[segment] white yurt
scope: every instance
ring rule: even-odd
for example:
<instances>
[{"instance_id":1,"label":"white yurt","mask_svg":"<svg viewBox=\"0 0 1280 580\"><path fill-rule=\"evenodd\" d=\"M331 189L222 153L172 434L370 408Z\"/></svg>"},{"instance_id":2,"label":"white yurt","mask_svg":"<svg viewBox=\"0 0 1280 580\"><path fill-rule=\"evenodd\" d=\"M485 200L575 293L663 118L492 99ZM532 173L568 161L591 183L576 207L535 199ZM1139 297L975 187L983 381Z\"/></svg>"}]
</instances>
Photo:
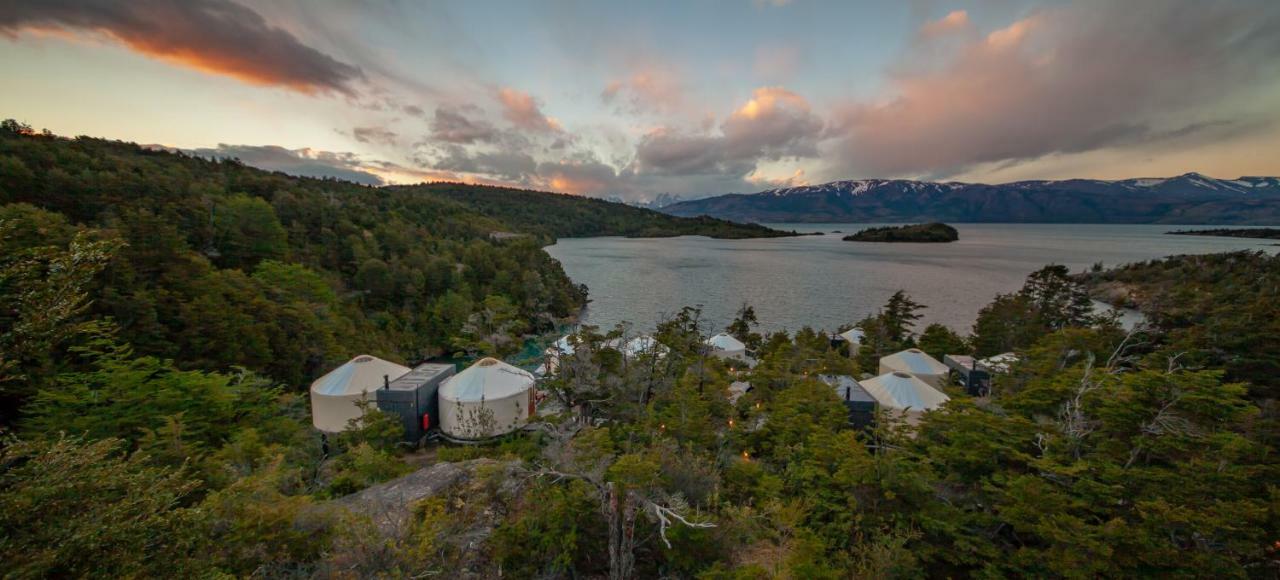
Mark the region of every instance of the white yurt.
<instances>
[{"instance_id":1,"label":"white yurt","mask_svg":"<svg viewBox=\"0 0 1280 580\"><path fill-rule=\"evenodd\" d=\"M720 333L709 338L706 342L711 348L711 355L724 358L733 358L746 359L746 345L734 337L726 333Z\"/></svg>"},{"instance_id":2,"label":"white yurt","mask_svg":"<svg viewBox=\"0 0 1280 580\"><path fill-rule=\"evenodd\" d=\"M936 409L949 400L948 396L911 374L900 371L893 371L858 383L884 409L904 413L907 421L913 424L918 421L923 412Z\"/></svg>"},{"instance_id":3,"label":"white yurt","mask_svg":"<svg viewBox=\"0 0 1280 580\"><path fill-rule=\"evenodd\" d=\"M359 355L313 382L310 388L313 424L319 430L336 433L347 429L349 420L361 416L361 411L355 404L369 395L368 401L374 401L373 393L384 385L384 380L394 380L412 370L407 367L368 355Z\"/></svg>"},{"instance_id":4,"label":"white yurt","mask_svg":"<svg viewBox=\"0 0 1280 580\"><path fill-rule=\"evenodd\" d=\"M880 358L878 373L883 374L895 372L903 372L911 374L941 391L948 382L950 370L946 365L918 349L910 349Z\"/></svg>"},{"instance_id":5,"label":"white yurt","mask_svg":"<svg viewBox=\"0 0 1280 580\"><path fill-rule=\"evenodd\" d=\"M660 358L669 353L669 349L660 343L652 336L639 336L628 341L622 350L624 355L630 358L651 353Z\"/></svg>"},{"instance_id":6,"label":"white yurt","mask_svg":"<svg viewBox=\"0 0 1280 580\"><path fill-rule=\"evenodd\" d=\"M861 345L865 336L865 332L857 328L852 328L836 335L851 345L855 347Z\"/></svg>"},{"instance_id":7,"label":"white yurt","mask_svg":"<svg viewBox=\"0 0 1280 580\"><path fill-rule=\"evenodd\" d=\"M440 427L445 435L455 439L474 440L497 436L519 429L535 414L534 376L528 372L493 358L485 358L444 382L438 392Z\"/></svg>"},{"instance_id":8,"label":"white yurt","mask_svg":"<svg viewBox=\"0 0 1280 580\"><path fill-rule=\"evenodd\" d=\"M578 342L578 338L574 335L566 335L557 340L549 347L543 351L543 356L544 362L535 369L536 376L545 376L554 374L558 369L561 356L572 356L575 352L575 346Z\"/></svg>"}]
</instances>

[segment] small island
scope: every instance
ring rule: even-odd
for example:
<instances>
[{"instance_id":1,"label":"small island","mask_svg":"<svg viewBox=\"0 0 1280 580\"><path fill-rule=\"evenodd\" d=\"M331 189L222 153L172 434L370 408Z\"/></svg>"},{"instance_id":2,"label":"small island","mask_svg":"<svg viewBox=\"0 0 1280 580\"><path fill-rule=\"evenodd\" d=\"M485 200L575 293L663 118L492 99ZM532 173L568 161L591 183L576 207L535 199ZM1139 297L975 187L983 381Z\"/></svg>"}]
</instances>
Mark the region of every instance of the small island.
<instances>
[{"instance_id":1,"label":"small island","mask_svg":"<svg viewBox=\"0 0 1280 580\"><path fill-rule=\"evenodd\" d=\"M946 224L934 223L879 227L865 229L844 237L843 241L876 242L944 243L957 241L959 237L958 232L955 228Z\"/></svg>"},{"instance_id":2,"label":"small island","mask_svg":"<svg viewBox=\"0 0 1280 580\"><path fill-rule=\"evenodd\" d=\"M1195 230L1179 230L1166 232L1166 234L1177 235L1187 235L1206 236L1229 237L1263 239L1280 239L1280 228L1219 228L1215 229Z\"/></svg>"}]
</instances>

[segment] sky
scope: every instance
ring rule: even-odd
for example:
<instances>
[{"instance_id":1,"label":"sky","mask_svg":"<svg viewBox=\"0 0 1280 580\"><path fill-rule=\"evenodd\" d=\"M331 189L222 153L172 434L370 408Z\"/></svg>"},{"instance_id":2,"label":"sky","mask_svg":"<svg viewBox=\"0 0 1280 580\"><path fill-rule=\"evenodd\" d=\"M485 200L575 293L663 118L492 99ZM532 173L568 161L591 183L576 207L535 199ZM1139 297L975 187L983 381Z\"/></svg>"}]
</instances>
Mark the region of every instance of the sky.
<instances>
[{"instance_id":1,"label":"sky","mask_svg":"<svg viewBox=\"0 0 1280 580\"><path fill-rule=\"evenodd\" d=\"M139 0L0 0L0 114L59 134L100 136L242 160L252 165L302 175L328 175L374 184L445 180L499 184L644 202L662 195L694 197L860 178L906 178L988 182L1072 178L1116 179L1198 172L1218 177L1280 174L1280 3L1275 0L952 1L687 0L683 1Z\"/></svg>"}]
</instances>

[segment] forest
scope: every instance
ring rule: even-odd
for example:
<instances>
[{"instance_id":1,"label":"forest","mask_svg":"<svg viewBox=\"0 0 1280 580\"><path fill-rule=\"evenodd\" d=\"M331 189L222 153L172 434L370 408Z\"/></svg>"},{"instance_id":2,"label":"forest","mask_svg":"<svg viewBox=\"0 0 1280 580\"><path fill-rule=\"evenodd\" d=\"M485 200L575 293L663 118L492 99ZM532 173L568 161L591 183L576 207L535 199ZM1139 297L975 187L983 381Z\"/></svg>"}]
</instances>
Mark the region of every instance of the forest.
<instances>
[{"instance_id":1,"label":"forest","mask_svg":"<svg viewBox=\"0 0 1280 580\"><path fill-rule=\"evenodd\" d=\"M821 332L763 333L749 304L727 328L708 328L696 307L656 322L661 349L627 357L615 347L632 329L582 327L576 350L539 387L556 406L533 428L481 446L402 447L396 421L372 409L327 444L312 430L303 385L321 369L358 351L405 361L447 352L505 353L521 335L553 330L577 311L587 297L539 247L560 230L518 227L509 210L408 188L370 188L329 180L300 179L108 141L8 132L0 134L0 551L5 577L178 576L624 578L1275 577L1280 571L1279 421L1280 258L1263 252L1181 257L1079 273L1051 264L1031 274L1021 290L995 298L966 335L937 324L918 329L922 306L903 288L873 316L849 321L866 335L853 351ZM1019 360L980 398L949 390L951 401L913 426L882 416L870 430L851 427L845 405L819 375L874 375L877 358L910 346L935 355L1017 353ZM345 499L417 470L445 468L458 475L454 483L404 508L405 524L391 528ZM742 341L758 364L747 370L710 355L704 339L723 329ZM1092 295L1143 310L1150 323L1131 331L1089 307ZM733 381L749 382L751 392L731 398ZM529 233L525 238L493 239L494 231ZM583 219L607 214L568 208Z\"/></svg>"},{"instance_id":2,"label":"forest","mask_svg":"<svg viewBox=\"0 0 1280 580\"><path fill-rule=\"evenodd\" d=\"M927 243L945 243L958 241L959 237L958 232L955 228L945 224L934 222L935 223L915 224L867 228L850 235L844 237L843 241L872 242L904 242Z\"/></svg>"}]
</instances>

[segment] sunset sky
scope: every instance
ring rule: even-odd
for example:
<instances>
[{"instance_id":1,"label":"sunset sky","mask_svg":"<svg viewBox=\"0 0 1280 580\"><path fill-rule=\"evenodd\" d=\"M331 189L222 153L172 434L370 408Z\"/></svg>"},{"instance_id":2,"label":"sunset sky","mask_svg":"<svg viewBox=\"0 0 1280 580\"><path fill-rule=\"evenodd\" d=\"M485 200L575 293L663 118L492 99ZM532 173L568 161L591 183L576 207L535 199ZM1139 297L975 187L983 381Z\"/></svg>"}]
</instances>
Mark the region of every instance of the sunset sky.
<instances>
[{"instance_id":1,"label":"sunset sky","mask_svg":"<svg viewBox=\"0 0 1280 580\"><path fill-rule=\"evenodd\" d=\"M217 0L0 0L0 114L61 134L101 136L240 158L253 165L307 175L332 175L373 183L451 179L643 200L661 193L696 196L852 178L899 177L995 182L1073 177L1118 178L1202 172L1217 177L1280 174L1280 1L1032 2L871 2L799 0L644 2Z\"/></svg>"}]
</instances>

